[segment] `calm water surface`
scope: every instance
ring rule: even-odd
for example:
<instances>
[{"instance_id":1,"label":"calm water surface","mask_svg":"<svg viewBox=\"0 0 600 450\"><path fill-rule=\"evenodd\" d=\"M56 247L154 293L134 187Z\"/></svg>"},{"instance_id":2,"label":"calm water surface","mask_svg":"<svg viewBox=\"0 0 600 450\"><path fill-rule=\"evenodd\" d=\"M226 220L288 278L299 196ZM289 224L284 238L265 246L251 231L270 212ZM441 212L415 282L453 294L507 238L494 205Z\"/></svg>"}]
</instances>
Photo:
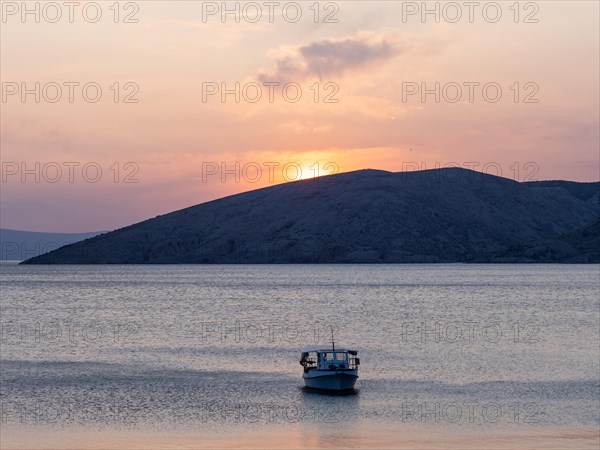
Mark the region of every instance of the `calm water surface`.
<instances>
[{"instance_id":1,"label":"calm water surface","mask_svg":"<svg viewBox=\"0 0 600 450\"><path fill-rule=\"evenodd\" d=\"M27 447L79 436L78 445L92 445L94 432L140 437L147 433L206 433L240 441L246 433L276 433L298 437L300 443L283 440L281 445L338 446L376 446L380 443L367 431L380 427L397 432L451 436L478 433L510 433L525 437L545 429L598 430L600 337L599 266L529 265L158 266L22 266L3 264L0 268L2 447ZM303 391L299 358L302 345L328 342L334 326L337 345L358 348L362 365L355 395L331 396ZM597 432L573 447L597 444Z\"/></svg>"}]
</instances>

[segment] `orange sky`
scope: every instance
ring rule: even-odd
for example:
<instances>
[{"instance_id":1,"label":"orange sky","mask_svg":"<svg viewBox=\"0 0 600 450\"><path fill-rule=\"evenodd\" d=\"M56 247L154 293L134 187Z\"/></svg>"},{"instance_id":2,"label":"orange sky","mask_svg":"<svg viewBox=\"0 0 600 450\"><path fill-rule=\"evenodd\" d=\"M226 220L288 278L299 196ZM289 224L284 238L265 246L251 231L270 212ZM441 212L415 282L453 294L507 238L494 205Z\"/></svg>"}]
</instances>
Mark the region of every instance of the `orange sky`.
<instances>
[{"instance_id":1,"label":"orange sky","mask_svg":"<svg viewBox=\"0 0 600 450\"><path fill-rule=\"evenodd\" d=\"M320 2L317 19L311 2L298 3L302 16L294 23L297 6L281 1L270 19L268 5L256 1L263 16L257 19L255 6L239 3L241 16L221 16L221 2L148 2L121 2L117 18L111 2L99 2L102 16L93 24L95 9L80 2L71 13L63 6L57 20L55 7L39 2L39 24L35 19L35 2L28 3L31 13L22 17L21 2L3 2L1 28L1 138L2 152L1 227L43 231L85 231L111 229L194 204L298 177L298 166L302 177L367 168L397 171L457 164L517 179L562 179L590 181L599 180L599 2L524 2L512 9L513 2L499 2L501 17L486 1L473 11L471 24L465 3L439 3L439 23L433 13L422 17L421 2ZM235 91L236 82L240 85L238 103L233 92L223 98L211 90L225 88ZM269 83L291 84L285 92ZM97 85L103 93L92 103ZM255 102L258 85L263 96ZM87 84L88 101L81 90ZM227 2L233 11L237 2ZM23 97L23 88L33 91ZM431 92L421 97L423 87Z\"/></svg>"}]
</instances>

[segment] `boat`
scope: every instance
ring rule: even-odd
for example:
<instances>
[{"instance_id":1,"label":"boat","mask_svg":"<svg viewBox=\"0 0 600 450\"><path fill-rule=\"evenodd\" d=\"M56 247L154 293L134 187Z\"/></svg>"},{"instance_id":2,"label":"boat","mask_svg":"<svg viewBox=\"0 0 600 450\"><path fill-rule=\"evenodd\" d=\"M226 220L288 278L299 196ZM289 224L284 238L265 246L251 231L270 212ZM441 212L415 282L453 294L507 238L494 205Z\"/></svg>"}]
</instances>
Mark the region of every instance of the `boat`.
<instances>
[{"instance_id":1,"label":"boat","mask_svg":"<svg viewBox=\"0 0 600 450\"><path fill-rule=\"evenodd\" d=\"M348 391L353 390L358 377L358 368L360 364L359 358L357 357L358 351L349 349L339 348L336 349L332 335L332 341L331 345L311 345L303 347L300 363L304 368L303 377L306 388L313 389L331 391Z\"/></svg>"}]
</instances>

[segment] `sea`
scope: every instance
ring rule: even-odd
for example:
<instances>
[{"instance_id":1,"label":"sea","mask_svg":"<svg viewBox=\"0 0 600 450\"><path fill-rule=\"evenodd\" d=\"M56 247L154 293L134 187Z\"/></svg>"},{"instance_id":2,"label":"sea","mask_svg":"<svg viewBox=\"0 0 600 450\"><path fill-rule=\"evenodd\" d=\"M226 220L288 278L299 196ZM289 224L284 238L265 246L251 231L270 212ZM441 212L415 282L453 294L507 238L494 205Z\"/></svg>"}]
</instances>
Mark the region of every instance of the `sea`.
<instances>
[{"instance_id":1,"label":"sea","mask_svg":"<svg viewBox=\"0 0 600 450\"><path fill-rule=\"evenodd\" d=\"M39 266L4 263L0 265L0 445L2 449L59 448L129 449L146 448L393 448L417 449L503 448L599 448L600 439L600 265L466 264L373 265L174 265ZM337 348L356 349L361 362L356 390L342 395L305 390L299 360L303 345L331 345L332 337Z\"/></svg>"}]
</instances>

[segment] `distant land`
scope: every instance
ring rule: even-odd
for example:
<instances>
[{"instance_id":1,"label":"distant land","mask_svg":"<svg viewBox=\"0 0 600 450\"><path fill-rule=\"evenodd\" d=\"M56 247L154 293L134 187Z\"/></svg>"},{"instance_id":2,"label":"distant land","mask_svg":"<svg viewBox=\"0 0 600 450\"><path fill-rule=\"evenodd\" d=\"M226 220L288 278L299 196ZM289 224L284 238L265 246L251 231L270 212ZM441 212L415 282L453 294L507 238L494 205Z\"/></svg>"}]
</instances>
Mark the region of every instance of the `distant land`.
<instances>
[{"instance_id":1,"label":"distant land","mask_svg":"<svg viewBox=\"0 0 600 450\"><path fill-rule=\"evenodd\" d=\"M454 263L459 262L512 263L600 263L600 182L586 183L563 181L521 182L460 168L450 168L415 172L395 173L377 170L364 170L282 184L235 195L183 209L84 240L27 260L23 264L114 264L319 263Z\"/></svg>"},{"instance_id":2,"label":"distant land","mask_svg":"<svg viewBox=\"0 0 600 450\"><path fill-rule=\"evenodd\" d=\"M0 261L21 261L42 254L69 244L95 236L104 232L74 233L58 233L36 232L7 229L0 229Z\"/></svg>"}]
</instances>

